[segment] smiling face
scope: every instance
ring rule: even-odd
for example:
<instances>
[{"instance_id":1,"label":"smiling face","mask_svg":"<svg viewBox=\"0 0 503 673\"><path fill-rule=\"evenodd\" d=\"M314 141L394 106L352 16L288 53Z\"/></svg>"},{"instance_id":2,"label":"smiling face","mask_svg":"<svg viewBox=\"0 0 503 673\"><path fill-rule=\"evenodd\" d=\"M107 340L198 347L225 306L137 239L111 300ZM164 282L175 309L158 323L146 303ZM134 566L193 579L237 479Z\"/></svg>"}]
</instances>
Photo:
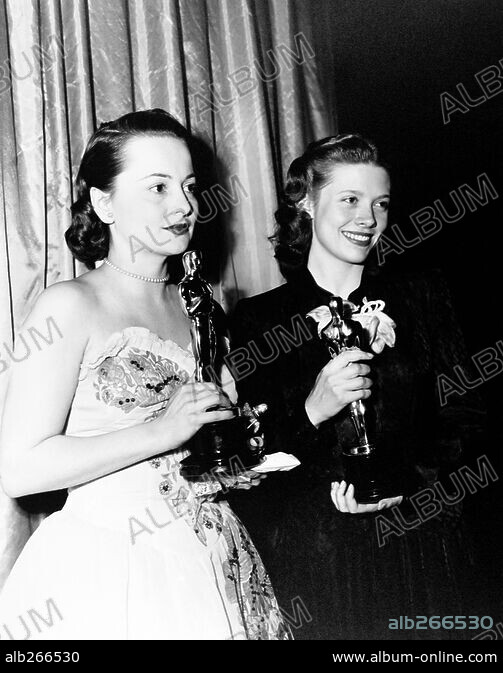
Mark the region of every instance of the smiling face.
<instances>
[{"instance_id":1,"label":"smiling face","mask_svg":"<svg viewBox=\"0 0 503 673\"><path fill-rule=\"evenodd\" d=\"M313 234L310 252L324 257L328 256L347 264L363 264L372 248L376 245L387 225L390 185L389 175L384 168L371 164L337 164L327 185L320 190L315 200L311 199L309 208L313 221Z\"/></svg>"},{"instance_id":2,"label":"smiling face","mask_svg":"<svg viewBox=\"0 0 503 673\"><path fill-rule=\"evenodd\" d=\"M162 256L179 254L187 250L197 216L196 185L190 153L185 142L175 137L158 135L135 137L129 140L124 149L124 160L123 169L116 178L113 191L109 198L109 209L114 221L111 227L112 243L128 249L137 250L142 246Z\"/></svg>"}]
</instances>

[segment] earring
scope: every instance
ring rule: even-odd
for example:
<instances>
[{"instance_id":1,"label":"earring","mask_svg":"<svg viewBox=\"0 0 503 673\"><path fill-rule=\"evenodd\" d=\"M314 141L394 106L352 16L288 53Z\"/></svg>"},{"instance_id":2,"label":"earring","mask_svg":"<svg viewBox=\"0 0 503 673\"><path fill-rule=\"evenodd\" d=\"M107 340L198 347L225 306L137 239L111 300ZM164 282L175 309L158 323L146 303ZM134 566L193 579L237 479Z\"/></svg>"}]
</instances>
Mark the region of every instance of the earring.
<instances>
[{"instance_id":1,"label":"earring","mask_svg":"<svg viewBox=\"0 0 503 673\"><path fill-rule=\"evenodd\" d=\"M104 224L110 225L114 223L116 221L113 218L113 213L107 213L107 218L110 220Z\"/></svg>"}]
</instances>

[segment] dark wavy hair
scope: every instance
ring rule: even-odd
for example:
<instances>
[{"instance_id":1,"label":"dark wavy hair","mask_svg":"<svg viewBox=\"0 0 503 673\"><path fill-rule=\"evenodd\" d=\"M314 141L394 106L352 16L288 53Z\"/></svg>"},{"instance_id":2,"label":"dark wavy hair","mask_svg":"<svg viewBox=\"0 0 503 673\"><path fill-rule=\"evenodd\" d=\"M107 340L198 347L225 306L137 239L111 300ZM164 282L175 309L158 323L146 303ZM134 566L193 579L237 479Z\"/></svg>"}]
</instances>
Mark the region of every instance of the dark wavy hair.
<instances>
[{"instance_id":1,"label":"dark wavy hair","mask_svg":"<svg viewBox=\"0 0 503 673\"><path fill-rule=\"evenodd\" d=\"M287 279L292 272L306 265L312 239L312 219L301 203L310 194L316 203L320 191L332 180L334 167L338 164L369 164L383 167L389 172L387 165L380 160L378 151L375 145L358 134L341 134L336 136L332 136L310 143L303 154L292 162L289 168L284 190L280 204L275 214L276 223L275 232L270 238L274 246L275 255L282 273Z\"/></svg>"},{"instance_id":2,"label":"dark wavy hair","mask_svg":"<svg viewBox=\"0 0 503 673\"><path fill-rule=\"evenodd\" d=\"M117 175L123 170L125 144L131 137L165 135L182 139L189 145L190 135L183 125L167 112L161 109L151 109L129 113L113 121L102 123L87 144L76 179L76 199L71 208L72 224L65 233L65 240L73 255L90 269L94 268L96 261L104 259L108 253L110 239L109 226L102 221L95 212L90 199L90 188L95 187L105 192L112 192Z\"/></svg>"}]
</instances>

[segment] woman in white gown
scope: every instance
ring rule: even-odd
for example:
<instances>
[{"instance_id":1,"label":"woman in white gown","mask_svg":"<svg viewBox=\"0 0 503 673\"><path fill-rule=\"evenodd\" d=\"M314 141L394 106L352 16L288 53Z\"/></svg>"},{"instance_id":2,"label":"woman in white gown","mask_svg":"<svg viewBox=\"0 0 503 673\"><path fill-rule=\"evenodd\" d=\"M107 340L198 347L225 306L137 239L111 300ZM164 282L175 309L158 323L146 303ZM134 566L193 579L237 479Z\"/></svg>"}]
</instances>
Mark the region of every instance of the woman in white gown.
<instances>
[{"instance_id":1,"label":"woman in white gown","mask_svg":"<svg viewBox=\"0 0 503 673\"><path fill-rule=\"evenodd\" d=\"M194 382L189 322L182 311L176 285L166 281L169 256L181 254L189 244L198 212L187 130L162 109L133 113L101 126L89 141L77 178L77 199L72 208L73 221L65 237L74 255L92 269L74 280L54 284L40 295L20 334L50 326L52 342L12 366L1 433L1 474L4 491L12 497L68 487L69 496L63 509L44 520L24 548L0 596L0 631L3 639L285 639L289 636L261 561L244 527L219 495L219 482L187 483L180 474L179 462L187 453L183 446L203 424L231 416L228 411L205 411L221 399L215 386ZM94 263L102 258L107 262L94 270Z\"/></svg>"}]
</instances>

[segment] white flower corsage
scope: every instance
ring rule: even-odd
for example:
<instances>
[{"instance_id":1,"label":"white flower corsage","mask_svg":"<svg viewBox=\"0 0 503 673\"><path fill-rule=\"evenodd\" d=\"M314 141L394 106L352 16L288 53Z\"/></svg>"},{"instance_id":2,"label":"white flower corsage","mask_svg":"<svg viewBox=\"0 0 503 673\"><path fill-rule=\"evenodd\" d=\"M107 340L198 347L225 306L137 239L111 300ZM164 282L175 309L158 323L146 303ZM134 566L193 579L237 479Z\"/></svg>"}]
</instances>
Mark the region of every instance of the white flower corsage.
<instances>
[{"instance_id":1,"label":"white flower corsage","mask_svg":"<svg viewBox=\"0 0 503 673\"><path fill-rule=\"evenodd\" d=\"M369 342L373 351L379 354L383 349L386 344L389 348L394 347L396 340L395 330L396 324L388 315L383 312L385 306L385 302L381 300L369 301L364 297L362 306L358 312L352 314L352 319L357 320L367 331L369 335Z\"/></svg>"},{"instance_id":2,"label":"white flower corsage","mask_svg":"<svg viewBox=\"0 0 503 673\"><path fill-rule=\"evenodd\" d=\"M351 309L351 319L358 321L367 332L371 349L376 353L381 353L385 346L394 347L396 340L395 329L397 324L386 314L382 311L385 307L385 302L381 300L368 301L365 297L360 309L350 302L344 301L345 310ZM306 314L318 323L318 336L328 326L332 319L332 315L328 306L320 306Z\"/></svg>"}]
</instances>

